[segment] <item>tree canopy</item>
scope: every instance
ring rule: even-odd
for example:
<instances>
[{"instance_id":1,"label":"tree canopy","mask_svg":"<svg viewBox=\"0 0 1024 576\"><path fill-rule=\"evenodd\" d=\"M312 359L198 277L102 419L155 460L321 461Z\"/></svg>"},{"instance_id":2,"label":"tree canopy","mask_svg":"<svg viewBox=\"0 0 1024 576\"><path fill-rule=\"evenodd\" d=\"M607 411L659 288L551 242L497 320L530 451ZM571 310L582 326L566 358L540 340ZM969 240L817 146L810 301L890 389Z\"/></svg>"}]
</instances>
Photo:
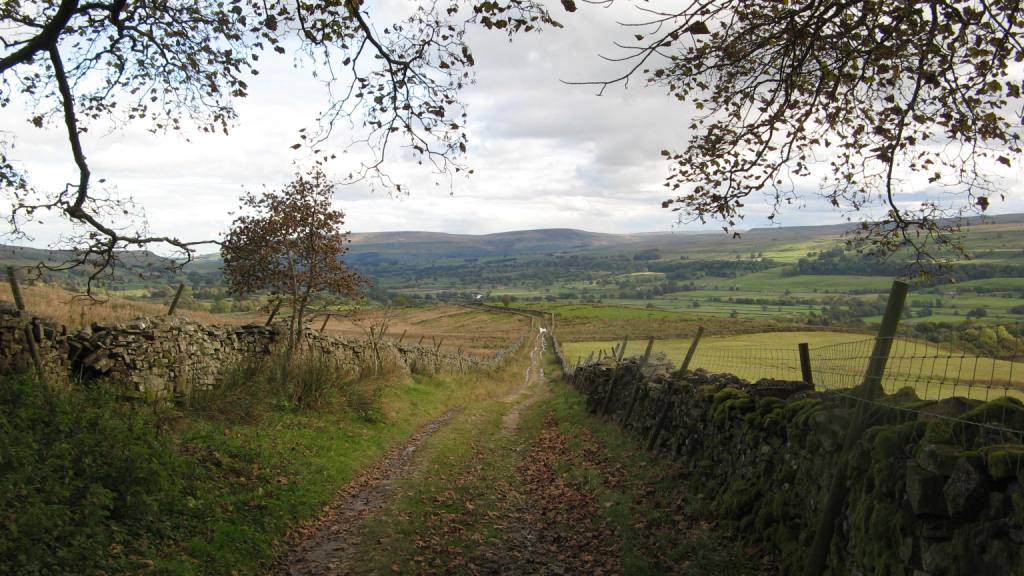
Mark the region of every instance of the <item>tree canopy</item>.
<instances>
[{"instance_id":1,"label":"tree canopy","mask_svg":"<svg viewBox=\"0 0 1024 576\"><path fill-rule=\"evenodd\" d=\"M242 199L243 212L235 219L225 237L221 248L225 279L231 292L242 296L259 291L268 291L272 299L284 303L290 310L290 349L299 343L309 307L315 299L327 296L351 296L365 280L348 268L340 259L346 250L347 233L343 231L344 213L332 207L332 198L335 187L321 169L313 168L308 175L297 174L294 180L279 191L267 191L259 195L248 193Z\"/></svg>"},{"instance_id":2,"label":"tree canopy","mask_svg":"<svg viewBox=\"0 0 1024 576\"><path fill-rule=\"evenodd\" d=\"M150 233L129 199L120 197L92 175L82 135L100 121L111 121L115 127L142 122L154 130L228 131L236 120L235 103L249 93L248 79L259 72L260 58L270 52L289 53L325 82L331 101L316 120L317 129L297 135L293 148L306 147L323 161L337 153L320 147L340 122L354 128L351 145L367 145L376 160L353 168L349 180L366 180L400 192L404 184L393 181L381 167L388 147L401 145L442 175L462 171L467 140L460 91L472 81L473 53L465 41L466 26L476 25L510 34L557 24L535 0L509 0L415 4L409 13L395 20L375 21L380 9L358 0L305 1L301 0L159 1L1 0L2 49L0 53L0 107L26 103L32 111L27 120L38 129L57 122L66 128L69 154L78 170L77 180L57 189L38 189L14 159L10 132L0 139L0 188L10 204L6 214L12 234L28 237L25 225L41 214L57 213L76 224L77 233L63 242L75 255L57 268L92 264L94 279L110 271L120 249L161 244L176 248L187 262L198 242Z\"/></svg>"},{"instance_id":3,"label":"tree canopy","mask_svg":"<svg viewBox=\"0 0 1024 576\"><path fill-rule=\"evenodd\" d=\"M672 195L663 205L681 212L682 218L721 222L728 231L737 225L753 195L765 193L772 208L770 218L801 203L808 190L797 183L815 177L825 198L863 223L856 237L874 253L886 255L908 245L922 261L936 258L938 246L963 251L956 241L957 217L969 212L983 212L1001 192L995 177L999 168L1019 160L1021 131L1021 2L1012 0L691 0L660 10L641 6L642 20L628 25L635 36L614 59L626 66L620 76L594 83L601 89L639 77L695 108L689 139L681 148L662 151L671 168L665 185Z\"/></svg>"},{"instance_id":4,"label":"tree canopy","mask_svg":"<svg viewBox=\"0 0 1024 576\"><path fill-rule=\"evenodd\" d=\"M686 219L720 222L727 231L737 227L748 205L766 194L774 216L805 201L813 186L836 207L863 222L857 237L873 252L887 255L908 246L925 261L946 250L963 251L955 239L958 215L986 210L1001 191L997 174L1020 158L1021 81L1020 1L1008 0L689 0L679 3L637 3L641 21L627 24L633 39L618 43L622 75L608 79L582 79L604 88L639 78L696 109L685 143L666 143L668 199L663 203ZM324 162L337 153L324 142L339 124L355 129L351 144L371 149L373 160L351 168L350 181L365 180L401 193L408 185L392 180L383 166L386 149L401 146L441 175L465 171L466 120L460 92L473 80L474 57L465 35L470 25L512 34L558 25L539 0L475 0L414 4L405 16L384 15L377 4L351 0L308 2L300 0L160 1L0 0L3 50L0 54L0 106L30 104L30 126L63 125L79 178L58 189L38 189L14 158L12 133L0 133L0 187L11 204L5 215L14 234L26 234L25 224L42 213L60 213L78 226L64 244L77 250L64 266L95 265L94 277L107 272L119 249L163 244L178 248L187 261L197 243L149 232L131 204L92 176L82 135L98 122L143 123L155 130L227 131L236 120L235 103L249 93L248 79L259 72L261 57L271 52L291 54L326 83L332 98L309 130L284 146L303 147ZM573 0L561 0L565 11L576 11ZM609 5L615 0L591 0L588 4Z\"/></svg>"}]
</instances>

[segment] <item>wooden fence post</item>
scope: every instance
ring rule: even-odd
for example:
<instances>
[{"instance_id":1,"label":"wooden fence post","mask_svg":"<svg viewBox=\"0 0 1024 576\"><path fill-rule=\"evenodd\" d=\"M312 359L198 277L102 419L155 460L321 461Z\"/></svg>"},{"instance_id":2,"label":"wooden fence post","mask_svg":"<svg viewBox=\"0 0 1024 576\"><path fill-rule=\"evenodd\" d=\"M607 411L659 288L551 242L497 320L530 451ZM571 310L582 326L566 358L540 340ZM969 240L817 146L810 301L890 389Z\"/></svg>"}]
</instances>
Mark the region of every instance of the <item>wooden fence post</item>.
<instances>
[{"instance_id":1,"label":"wooden fence post","mask_svg":"<svg viewBox=\"0 0 1024 576\"><path fill-rule=\"evenodd\" d=\"M321 326L320 331L322 333L324 332L327 325L331 317L331 313L328 313L325 318Z\"/></svg>"},{"instance_id":2,"label":"wooden fence post","mask_svg":"<svg viewBox=\"0 0 1024 576\"><path fill-rule=\"evenodd\" d=\"M808 343L799 343L798 347L802 380L808 384L814 384Z\"/></svg>"},{"instance_id":3,"label":"wooden fence post","mask_svg":"<svg viewBox=\"0 0 1024 576\"><path fill-rule=\"evenodd\" d=\"M628 409L623 418L622 422L624 424L629 421L638 401L640 392L644 383L643 378L643 371L651 355L654 341L654 337L650 337L643 357L640 364L641 376L641 380L635 383L631 400Z\"/></svg>"},{"instance_id":4,"label":"wooden fence post","mask_svg":"<svg viewBox=\"0 0 1024 576\"><path fill-rule=\"evenodd\" d=\"M836 523L844 505L848 493L847 481L850 454L866 428L869 402L883 395L882 379L907 296L908 286L905 282L893 281L884 315L875 342L864 380L854 393L858 399L855 414L850 423L816 533L805 566L805 576L820 576L824 571L835 530Z\"/></svg>"},{"instance_id":5,"label":"wooden fence post","mask_svg":"<svg viewBox=\"0 0 1024 576\"><path fill-rule=\"evenodd\" d=\"M180 283L177 289L174 297L168 309L167 316L171 316L174 315L182 294L185 287L185 283Z\"/></svg>"},{"instance_id":6,"label":"wooden fence post","mask_svg":"<svg viewBox=\"0 0 1024 576\"><path fill-rule=\"evenodd\" d=\"M704 326L698 326L698 330L693 339L682 364L677 374L682 376L688 370L691 363L700 340L702 337L704 330Z\"/></svg>"},{"instance_id":7,"label":"wooden fence post","mask_svg":"<svg viewBox=\"0 0 1024 576\"><path fill-rule=\"evenodd\" d=\"M578 364L577 368L581 367L589 366L592 361L594 356L594 352L592 350L584 361L579 366ZM575 387L576 386L581 375L574 371L571 378L570 384Z\"/></svg>"},{"instance_id":8,"label":"wooden fence post","mask_svg":"<svg viewBox=\"0 0 1024 576\"><path fill-rule=\"evenodd\" d=\"M435 354L439 353L440 348L443 343L445 337L441 337L441 338L436 344L435 350Z\"/></svg>"},{"instance_id":9,"label":"wooden fence post","mask_svg":"<svg viewBox=\"0 0 1024 576\"><path fill-rule=\"evenodd\" d=\"M626 348L628 344L628 337L625 337L619 348L615 359L616 363L609 384L607 393L601 406L601 416L606 415L609 409L614 390L621 368Z\"/></svg>"},{"instance_id":10,"label":"wooden fence post","mask_svg":"<svg viewBox=\"0 0 1024 576\"><path fill-rule=\"evenodd\" d=\"M403 340L406 335L407 331L407 329L404 329L400 337L397 342L397 344L401 344Z\"/></svg>"},{"instance_id":11,"label":"wooden fence post","mask_svg":"<svg viewBox=\"0 0 1024 576\"><path fill-rule=\"evenodd\" d=\"M24 335L32 363L38 377L42 380L45 374L43 369L41 357L37 347L31 323L23 328ZM11 266L7 268L8 279L10 284L16 307L19 312L25 311L25 304L18 281L15 268Z\"/></svg>"},{"instance_id":12,"label":"wooden fence post","mask_svg":"<svg viewBox=\"0 0 1024 576\"><path fill-rule=\"evenodd\" d=\"M417 346L421 346L423 341L425 337L426 336L421 336L418 342L417 341Z\"/></svg>"},{"instance_id":13,"label":"wooden fence post","mask_svg":"<svg viewBox=\"0 0 1024 576\"><path fill-rule=\"evenodd\" d=\"M18 282L15 268L12 266L8 266L7 271L8 279L17 310L21 311L25 311L25 305L20 286Z\"/></svg>"},{"instance_id":14,"label":"wooden fence post","mask_svg":"<svg viewBox=\"0 0 1024 576\"><path fill-rule=\"evenodd\" d=\"M270 326L279 310L281 305L281 300L279 299L275 301L274 306L271 311L265 323L265 326Z\"/></svg>"},{"instance_id":15,"label":"wooden fence post","mask_svg":"<svg viewBox=\"0 0 1024 576\"><path fill-rule=\"evenodd\" d=\"M674 378L669 380L665 392L665 401L661 411L649 438L647 446L648 451L655 449L662 430L666 422L673 405L673 396L675 385L675 378L683 376L688 370L704 330L704 326L699 326L693 340L681 365Z\"/></svg>"}]
</instances>

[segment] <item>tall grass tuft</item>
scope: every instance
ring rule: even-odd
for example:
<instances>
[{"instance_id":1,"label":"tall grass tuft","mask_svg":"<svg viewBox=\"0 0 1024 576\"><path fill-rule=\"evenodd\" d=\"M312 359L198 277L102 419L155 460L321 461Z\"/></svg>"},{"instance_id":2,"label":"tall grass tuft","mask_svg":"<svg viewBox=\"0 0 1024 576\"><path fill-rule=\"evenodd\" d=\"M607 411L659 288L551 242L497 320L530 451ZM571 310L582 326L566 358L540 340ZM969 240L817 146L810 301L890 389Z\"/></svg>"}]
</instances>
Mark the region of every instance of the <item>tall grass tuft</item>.
<instances>
[{"instance_id":1,"label":"tall grass tuft","mask_svg":"<svg viewBox=\"0 0 1024 576\"><path fill-rule=\"evenodd\" d=\"M255 422L270 411L282 409L303 410L349 409L363 418L376 419L381 413L382 381L379 377L367 377L363 369L354 374L339 363L333 356L311 351L307 351L290 356L280 353L267 357L245 359L227 369L218 385L209 389L193 391L189 407L195 412L237 422Z\"/></svg>"}]
</instances>

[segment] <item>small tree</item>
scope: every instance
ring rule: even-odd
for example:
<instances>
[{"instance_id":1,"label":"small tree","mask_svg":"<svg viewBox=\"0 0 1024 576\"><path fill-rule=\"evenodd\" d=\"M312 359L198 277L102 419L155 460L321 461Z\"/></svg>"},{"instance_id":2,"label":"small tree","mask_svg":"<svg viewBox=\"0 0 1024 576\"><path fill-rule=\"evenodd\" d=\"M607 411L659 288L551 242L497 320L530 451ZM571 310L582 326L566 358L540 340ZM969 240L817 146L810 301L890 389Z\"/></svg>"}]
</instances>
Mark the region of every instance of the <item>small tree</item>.
<instances>
[{"instance_id":1,"label":"small tree","mask_svg":"<svg viewBox=\"0 0 1024 576\"><path fill-rule=\"evenodd\" d=\"M259 195L249 193L241 198L241 207L247 212L235 219L225 237L221 250L224 266L224 275L231 293L241 296L265 289L286 308L290 310L288 354L301 345L301 334L311 303L322 294L353 295L366 280L350 270L340 259L346 250L347 234L341 230L345 213L330 206L335 187L320 168L314 168L307 175L297 174L295 179L279 191L267 191Z\"/></svg>"}]
</instances>

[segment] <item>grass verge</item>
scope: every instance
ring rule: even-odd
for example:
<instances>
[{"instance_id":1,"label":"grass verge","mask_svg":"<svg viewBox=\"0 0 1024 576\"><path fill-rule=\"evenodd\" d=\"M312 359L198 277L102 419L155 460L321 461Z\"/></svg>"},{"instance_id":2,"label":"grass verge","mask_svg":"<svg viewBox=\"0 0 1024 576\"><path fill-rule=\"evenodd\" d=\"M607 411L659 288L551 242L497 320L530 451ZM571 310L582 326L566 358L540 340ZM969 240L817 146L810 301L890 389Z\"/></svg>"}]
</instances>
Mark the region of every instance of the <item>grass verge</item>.
<instances>
[{"instance_id":1,"label":"grass verge","mask_svg":"<svg viewBox=\"0 0 1024 576\"><path fill-rule=\"evenodd\" d=\"M480 373L454 376L389 376L371 384L381 390L380 413L368 418L365 410L349 405L339 389L331 391L315 409L301 409L290 401L261 405L258 418L238 418L224 410L197 411L126 402L101 386L53 390L29 377L0 380L0 513L5 529L0 531L0 565L11 574L261 574L282 548L289 528L317 513L345 483L425 423L453 405L474 403L493 395L489 375Z\"/></svg>"}]
</instances>

